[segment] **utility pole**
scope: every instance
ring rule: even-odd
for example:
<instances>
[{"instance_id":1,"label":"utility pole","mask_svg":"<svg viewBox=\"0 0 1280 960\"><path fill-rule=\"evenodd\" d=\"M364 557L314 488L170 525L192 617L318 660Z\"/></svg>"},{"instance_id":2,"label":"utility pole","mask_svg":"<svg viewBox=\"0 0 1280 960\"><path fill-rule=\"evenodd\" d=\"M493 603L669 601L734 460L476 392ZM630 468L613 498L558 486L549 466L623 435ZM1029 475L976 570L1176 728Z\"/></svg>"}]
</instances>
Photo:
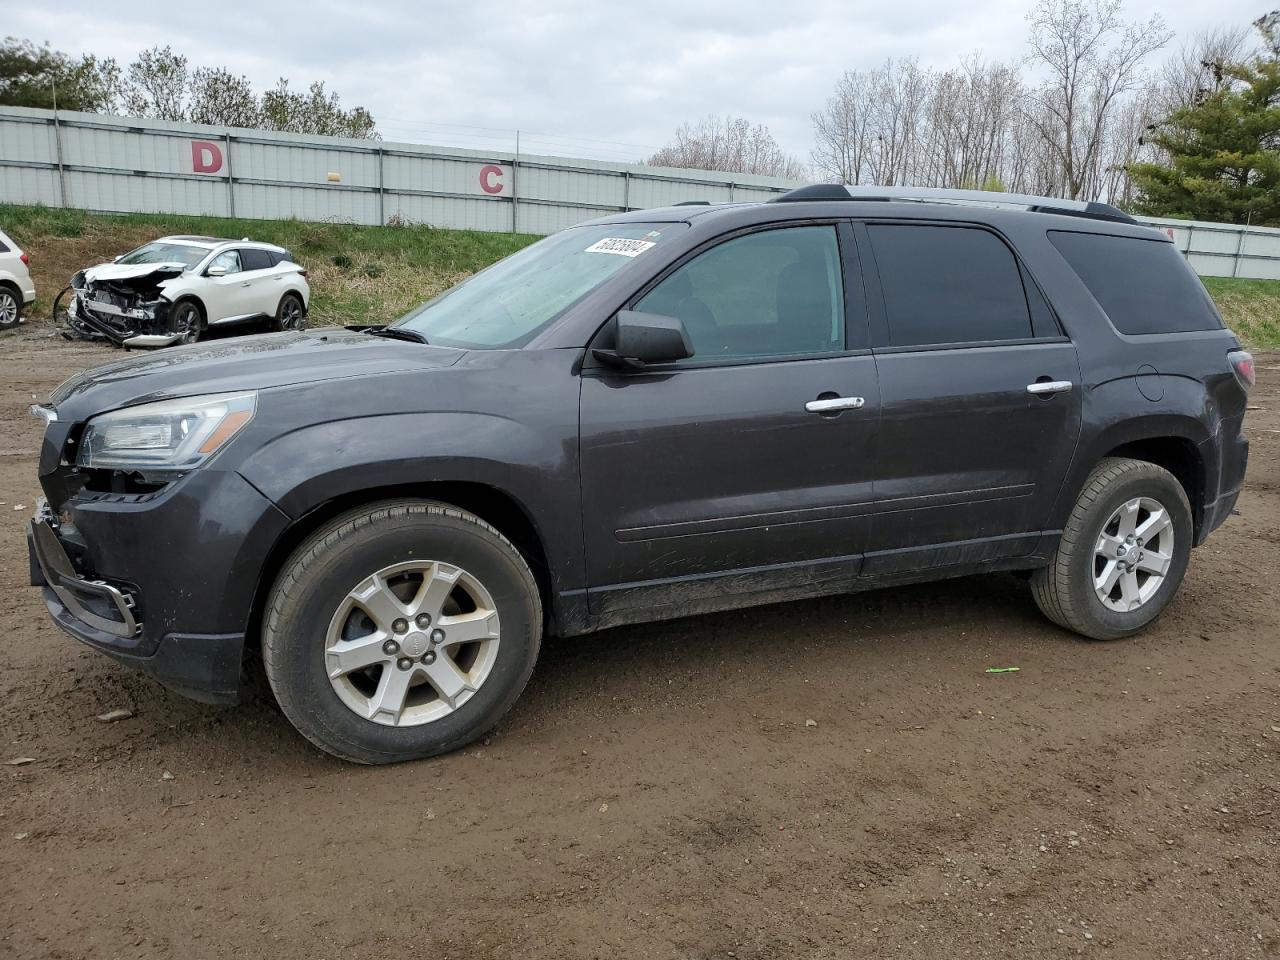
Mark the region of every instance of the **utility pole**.
<instances>
[{"instance_id":1,"label":"utility pole","mask_svg":"<svg viewBox=\"0 0 1280 960\"><path fill-rule=\"evenodd\" d=\"M66 181L62 145L61 131L58 114L56 87L56 77L51 76L50 81L51 85L53 112L53 122L55 138L55 148L59 182L60 207L66 208L67 202Z\"/></svg>"}]
</instances>

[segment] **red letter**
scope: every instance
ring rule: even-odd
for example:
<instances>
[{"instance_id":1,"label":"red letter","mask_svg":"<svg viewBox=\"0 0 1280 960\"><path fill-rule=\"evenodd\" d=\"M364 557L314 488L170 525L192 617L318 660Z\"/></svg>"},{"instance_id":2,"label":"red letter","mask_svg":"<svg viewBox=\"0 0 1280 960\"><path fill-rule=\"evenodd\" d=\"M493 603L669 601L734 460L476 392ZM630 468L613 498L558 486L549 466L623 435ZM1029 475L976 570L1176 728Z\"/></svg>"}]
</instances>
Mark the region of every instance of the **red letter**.
<instances>
[{"instance_id":1,"label":"red letter","mask_svg":"<svg viewBox=\"0 0 1280 960\"><path fill-rule=\"evenodd\" d=\"M223 163L223 157L219 146L212 142L200 140L191 140L192 164L193 172L213 174L219 172Z\"/></svg>"},{"instance_id":2,"label":"red letter","mask_svg":"<svg viewBox=\"0 0 1280 960\"><path fill-rule=\"evenodd\" d=\"M489 194L497 194L502 192L504 185L500 178L504 175L501 166L490 164L480 168L480 185L482 190Z\"/></svg>"}]
</instances>

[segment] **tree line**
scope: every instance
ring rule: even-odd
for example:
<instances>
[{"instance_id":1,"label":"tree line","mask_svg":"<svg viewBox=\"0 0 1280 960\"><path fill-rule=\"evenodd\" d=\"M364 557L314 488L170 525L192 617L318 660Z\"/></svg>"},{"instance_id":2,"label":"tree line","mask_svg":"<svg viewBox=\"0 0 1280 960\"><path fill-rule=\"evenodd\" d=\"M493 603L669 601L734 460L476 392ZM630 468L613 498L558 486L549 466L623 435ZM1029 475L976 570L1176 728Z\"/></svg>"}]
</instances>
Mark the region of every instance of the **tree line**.
<instances>
[{"instance_id":1,"label":"tree line","mask_svg":"<svg viewBox=\"0 0 1280 960\"><path fill-rule=\"evenodd\" d=\"M811 179L850 184L985 189L1110 202L1138 213L1228 222L1280 224L1280 11L1269 14L1251 24L1217 29L1193 37L1154 64L1173 36L1158 14L1144 21L1125 20L1121 0L1041 0L1028 15L1027 53L1015 62L993 62L974 52L949 69L926 68L913 59L892 59L877 67L845 71L822 107L812 114L814 142L807 173ZM698 125L684 124L671 145L649 158L650 163L793 177L806 165L781 149L766 127L731 118L711 118ZM739 149L749 131L750 151Z\"/></svg>"},{"instance_id":2,"label":"tree line","mask_svg":"<svg viewBox=\"0 0 1280 960\"><path fill-rule=\"evenodd\" d=\"M220 67L192 66L187 57L168 46L149 48L124 67L114 60L88 54L77 57L15 37L7 37L0 49L0 104L122 115L166 120L377 140L376 121L364 107L344 108L337 93L326 91L323 82L312 82L305 91L292 89L288 80L281 77L273 88L257 93L248 79Z\"/></svg>"}]
</instances>

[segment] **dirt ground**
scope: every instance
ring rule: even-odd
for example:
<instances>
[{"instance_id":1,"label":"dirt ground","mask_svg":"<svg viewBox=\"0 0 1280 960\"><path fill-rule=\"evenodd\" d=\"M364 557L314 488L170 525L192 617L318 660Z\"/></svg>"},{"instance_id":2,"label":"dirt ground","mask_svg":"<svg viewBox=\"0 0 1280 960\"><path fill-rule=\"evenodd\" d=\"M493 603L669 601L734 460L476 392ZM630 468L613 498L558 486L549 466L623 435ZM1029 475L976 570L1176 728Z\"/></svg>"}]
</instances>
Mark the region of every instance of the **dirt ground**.
<instances>
[{"instance_id":1,"label":"dirt ground","mask_svg":"<svg viewBox=\"0 0 1280 960\"><path fill-rule=\"evenodd\" d=\"M65 376L114 352L55 341L42 325L0 339L0 590L7 598L0 619L9 665L0 678L0 957L366 958L884 958L1035 957L1251 958L1280 956L1280 830L1280 355L1263 356L1248 424L1253 456L1240 510L1196 555L1178 601L1141 637L1114 643L1088 643L1049 626L1017 579L993 576L678 621L549 644L523 700L489 741L446 758L383 769L348 766L312 750L263 697L230 711L189 703L69 639L51 625L28 577L23 527L38 492L34 470L41 427L24 410ZM94 716L123 707L133 718L104 724ZM1021 672L988 676L985 667L1012 665Z\"/></svg>"}]
</instances>

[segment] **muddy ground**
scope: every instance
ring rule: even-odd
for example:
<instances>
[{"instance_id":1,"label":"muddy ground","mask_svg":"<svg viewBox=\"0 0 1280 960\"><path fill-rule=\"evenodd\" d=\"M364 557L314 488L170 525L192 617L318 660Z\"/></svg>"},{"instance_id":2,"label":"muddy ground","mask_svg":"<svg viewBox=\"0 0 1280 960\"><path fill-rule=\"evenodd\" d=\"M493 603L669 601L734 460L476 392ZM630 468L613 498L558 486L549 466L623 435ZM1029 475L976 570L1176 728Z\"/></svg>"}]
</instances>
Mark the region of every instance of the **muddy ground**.
<instances>
[{"instance_id":1,"label":"muddy ground","mask_svg":"<svg viewBox=\"0 0 1280 960\"><path fill-rule=\"evenodd\" d=\"M233 711L191 704L79 645L52 627L28 582L23 527L38 491L34 471L41 426L24 409L70 372L116 355L107 349L59 343L41 326L0 338L0 627L7 663L0 675L1 762L30 756L36 762L0 768L0 957L483 958L1072 957L1244 958L1280 956L1280 769L1280 354L1264 357L1248 423L1253 456L1240 510L1196 555L1180 597L1156 627L1127 642L1089 643L1049 626L1015 578L993 576L684 620L549 644L523 700L488 742L443 759L389 768L354 768L315 752L261 696ZM94 716L120 707L135 716L109 725ZM1012 664L1021 672L988 676L984 668Z\"/></svg>"}]
</instances>

